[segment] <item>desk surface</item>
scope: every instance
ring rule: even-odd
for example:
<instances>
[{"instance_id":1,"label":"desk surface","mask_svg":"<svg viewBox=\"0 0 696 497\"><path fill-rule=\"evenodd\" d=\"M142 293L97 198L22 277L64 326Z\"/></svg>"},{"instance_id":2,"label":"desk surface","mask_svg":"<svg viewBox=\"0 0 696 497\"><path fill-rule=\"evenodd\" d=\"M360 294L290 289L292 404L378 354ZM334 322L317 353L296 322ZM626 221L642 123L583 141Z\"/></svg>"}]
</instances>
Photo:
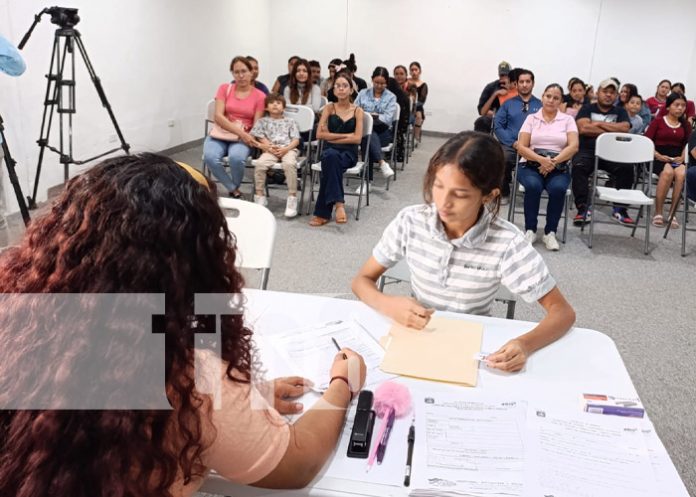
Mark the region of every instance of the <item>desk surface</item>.
<instances>
[{"instance_id":1,"label":"desk surface","mask_svg":"<svg viewBox=\"0 0 696 497\"><path fill-rule=\"evenodd\" d=\"M524 370L519 373L511 374L485 368L480 368L477 388L486 392L497 393L528 400L551 397L557 405L578 406L580 395L584 392L610 393L626 397L637 396L629 375L612 340L602 333L590 329L574 328L560 340L533 354L528 360ZM309 295L255 290L245 290L248 300L245 315L246 322L261 336L270 336L278 332L341 319L346 320L355 319L376 339L386 334L390 327L390 321L360 302ZM328 477L320 474L310 487L299 491L284 491L281 495L316 495L339 496L348 493L381 496L404 496L409 492L406 488L366 483ZM508 340L531 329L536 323L496 318L448 313L438 313L444 316L484 323L482 351L493 352ZM201 491L238 496L279 495L279 492L236 485L212 474L207 480ZM414 391L427 391L434 386L430 381L401 378ZM288 373L274 369L274 364L268 364L266 356L262 353L262 359L269 370L268 378ZM465 387L437 383L437 389L460 389Z\"/></svg>"}]
</instances>

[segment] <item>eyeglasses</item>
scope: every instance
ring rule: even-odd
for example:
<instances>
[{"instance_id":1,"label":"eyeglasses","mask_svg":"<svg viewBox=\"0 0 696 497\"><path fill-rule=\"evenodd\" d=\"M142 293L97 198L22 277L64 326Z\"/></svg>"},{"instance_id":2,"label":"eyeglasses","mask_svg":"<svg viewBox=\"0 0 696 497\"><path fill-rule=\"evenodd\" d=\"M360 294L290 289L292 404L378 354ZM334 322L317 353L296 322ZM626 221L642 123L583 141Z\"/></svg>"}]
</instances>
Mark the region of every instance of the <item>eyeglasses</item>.
<instances>
[{"instance_id":1,"label":"eyeglasses","mask_svg":"<svg viewBox=\"0 0 696 497\"><path fill-rule=\"evenodd\" d=\"M373 85L376 86L385 86L388 84L385 82L380 82L373 80Z\"/></svg>"}]
</instances>

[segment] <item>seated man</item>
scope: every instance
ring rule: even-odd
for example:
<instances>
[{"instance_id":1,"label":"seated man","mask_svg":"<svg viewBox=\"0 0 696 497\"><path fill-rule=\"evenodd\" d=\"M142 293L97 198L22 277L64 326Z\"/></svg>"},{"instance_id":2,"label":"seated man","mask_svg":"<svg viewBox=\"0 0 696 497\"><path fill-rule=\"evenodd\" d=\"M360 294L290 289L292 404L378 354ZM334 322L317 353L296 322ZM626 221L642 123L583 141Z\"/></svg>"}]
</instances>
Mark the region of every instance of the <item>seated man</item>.
<instances>
[{"instance_id":1,"label":"seated man","mask_svg":"<svg viewBox=\"0 0 696 497\"><path fill-rule=\"evenodd\" d=\"M577 211L574 221L574 225L580 225L590 220L592 214L588 209L588 205L591 199L588 199L589 192L588 181L594 170L594 161L596 138L606 132L619 132L628 133L630 129L630 119L625 109L614 105L618 92L617 82L609 77L601 82L597 91L597 102L593 104L586 104L578 112L576 119L579 135L579 149L572 162L572 188ZM633 165L619 164L600 160L598 167L612 175L614 182L614 186L618 189L628 189L632 188L634 177ZM612 217L622 224L632 225L633 221L629 216L625 206L616 204Z\"/></svg>"},{"instance_id":2,"label":"seated man","mask_svg":"<svg viewBox=\"0 0 696 497\"><path fill-rule=\"evenodd\" d=\"M292 73L294 65L301 57L294 55L288 59L288 73L278 76L273 85L271 92L276 93L282 95Z\"/></svg>"},{"instance_id":3,"label":"seated man","mask_svg":"<svg viewBox=\"0 0 696 497\"><path fill-rule=\"evenodd\" d=\"M494 132L496 137L501 144L505 153L506 166L505 171L505 176L502 186L502 205L509 203L510 183L512 179L512 171L516 162L517 150L517 140L520 129L525 120L529 115L539 111L542 105L540 100L532 94L534 83L534 75L532 71L525 69L519 69L517 73L517 85L518 95L506 101L495 115L494 122Z\"/></svg>"},{"instance_id":4,"label":"seated man","mask_svg":"<svg viewBox=\"0 0 696 497\"><path fill-rule=\"evenodd\" d=\"M498 67L498 79L491 82L486 85L482 92L477 106L477 110L480 117L476 119L474 126L474 130L486 133L490 133L492 124L492 120L496 110L500 108L499 96L504 95L507 91L509 80L508 75L512 66L507 62L502 60Z\"/></svg>"}]
</instances>

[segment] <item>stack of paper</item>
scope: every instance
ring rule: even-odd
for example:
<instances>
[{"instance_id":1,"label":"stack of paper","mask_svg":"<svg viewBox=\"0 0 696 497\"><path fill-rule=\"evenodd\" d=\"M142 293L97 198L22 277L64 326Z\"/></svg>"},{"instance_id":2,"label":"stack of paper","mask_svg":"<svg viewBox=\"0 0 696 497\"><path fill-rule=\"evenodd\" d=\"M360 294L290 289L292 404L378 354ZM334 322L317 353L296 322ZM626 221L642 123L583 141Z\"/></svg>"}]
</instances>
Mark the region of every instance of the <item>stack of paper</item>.
<instances>
[{"instance_id":1,"label":"stack of paper","mask_svg":"<svg viewBox=\"0 0 696 497\"><path fill-rule=\"evenodd\" d=\"M481 348L483 325L479 323L435 317L433 317L424 330L414 330L395 323L387 336L379 341L385 349L384 359L380 367L384 372L432 380L449 382L472 386L476 386L478 373L478 362L474 358Z\"/></svg>"}]
</instances>

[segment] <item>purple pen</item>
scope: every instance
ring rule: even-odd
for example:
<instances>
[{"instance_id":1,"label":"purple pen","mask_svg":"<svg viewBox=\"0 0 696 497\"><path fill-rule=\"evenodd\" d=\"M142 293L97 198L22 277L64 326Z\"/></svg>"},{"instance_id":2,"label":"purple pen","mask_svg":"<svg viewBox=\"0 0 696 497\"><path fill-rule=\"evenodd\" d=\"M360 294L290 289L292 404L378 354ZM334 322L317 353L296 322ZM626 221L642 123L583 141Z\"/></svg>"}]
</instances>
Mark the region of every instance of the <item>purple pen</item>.
<instances>
[{"instance_id":1,"label":"purple pen","mask_svg":"<svg viewBox=\"0 0 696 497\"><path fill-rule=\"evenodd\" d=\"M377 463L380 464L382 463L386 449L387 444L390 434L392 428L395 420L395 411L392 407L389 411L386 422L386 427L378 446L377 451Z\"/></svg>"}]
</instances>

